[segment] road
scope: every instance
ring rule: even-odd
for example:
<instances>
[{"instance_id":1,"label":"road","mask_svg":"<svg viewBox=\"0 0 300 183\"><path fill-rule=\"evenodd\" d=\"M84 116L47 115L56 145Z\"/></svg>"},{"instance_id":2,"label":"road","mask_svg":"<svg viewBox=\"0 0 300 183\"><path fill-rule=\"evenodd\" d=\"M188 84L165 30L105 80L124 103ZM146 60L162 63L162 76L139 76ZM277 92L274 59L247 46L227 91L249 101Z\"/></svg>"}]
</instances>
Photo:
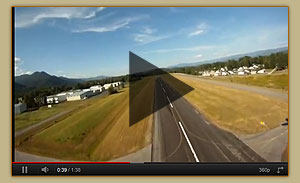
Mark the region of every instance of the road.
<instances>
[{"instance_id":1,"label":"road","mask_svg":"<svg viewBox=\"0 0 300 183\"><path fill-rule=\"evenodd\" d=\"M266 160L262 158L235 136L229 132L222 130L206 120L191 104L182 97L177 96L180 95L164 81L157 77L155 87L155 112L154 116L155 120L154 125L154 129L152 155L152 161L157 162L262 162ZM170 105L163 105L167 103ZM157 106L164 106L162 108Z\"/></svg>"}]
</instances>

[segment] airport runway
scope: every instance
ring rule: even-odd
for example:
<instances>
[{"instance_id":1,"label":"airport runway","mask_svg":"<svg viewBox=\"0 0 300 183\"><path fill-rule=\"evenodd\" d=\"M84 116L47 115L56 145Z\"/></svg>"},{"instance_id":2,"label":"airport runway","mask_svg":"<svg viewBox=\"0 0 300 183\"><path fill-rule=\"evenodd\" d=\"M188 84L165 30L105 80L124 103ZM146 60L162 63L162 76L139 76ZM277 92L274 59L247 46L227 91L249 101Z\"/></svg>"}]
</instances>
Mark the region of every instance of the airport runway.
<instances>
[{"instance_id":1,"label":"airport runway","mask_svg":"<svg viewBox=\"0 0 300 183\"><path fill-rule=\"evenodd\" d=\"M225 131L217 127L209 122L187 101L183 97L179 97L179 94L164 81L157 77L155 87L155 105L156 111L154 115L155 120L154 127L152 158L152 162L262 162L266 161L262 158L230 132ZM161 106L167 103L170 104L158 110L158 106Z\"/></svg>"}]
</instances>

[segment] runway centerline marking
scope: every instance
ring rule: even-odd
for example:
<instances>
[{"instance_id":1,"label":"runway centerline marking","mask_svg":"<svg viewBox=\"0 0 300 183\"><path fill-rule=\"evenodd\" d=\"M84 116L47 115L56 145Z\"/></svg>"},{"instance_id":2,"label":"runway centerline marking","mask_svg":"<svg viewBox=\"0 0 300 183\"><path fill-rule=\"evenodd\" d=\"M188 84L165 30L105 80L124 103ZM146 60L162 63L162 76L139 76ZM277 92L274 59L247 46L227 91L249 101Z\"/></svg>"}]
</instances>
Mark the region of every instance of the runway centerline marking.
<instances>
[{"instance_id":1,"label":"runway centerline marking","mask_svg":"<svg viewBox=\"0 0 300 183\"><path fill-rule=\"evenodd\" d=\"M180 121L179 120L179 125L181 129L188 144L190 149L191 150L194 157L197 163L198 161L199 163L199 160L197 156L191 143L182 125Z\"/></svg>"},{"instance_id":2,"label":"runway centerline marking","mask_svg":"<svg viewBox=\"0 0 300 183\"><path fill-rule=\"evenodd\" d=\"M167 98L168 102L169 101L171 108L173 108L173 106L170 100L169 99L168 95Z\"/></svg>"}]
</instances>

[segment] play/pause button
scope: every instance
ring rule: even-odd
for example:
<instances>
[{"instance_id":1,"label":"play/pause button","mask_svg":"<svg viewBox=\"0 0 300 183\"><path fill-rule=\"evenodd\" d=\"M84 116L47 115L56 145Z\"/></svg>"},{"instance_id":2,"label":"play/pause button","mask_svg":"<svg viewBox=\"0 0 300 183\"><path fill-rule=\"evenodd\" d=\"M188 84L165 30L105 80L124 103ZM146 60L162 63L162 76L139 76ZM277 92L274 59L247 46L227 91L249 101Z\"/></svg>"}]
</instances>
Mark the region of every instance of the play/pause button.
<instances>
[{"instance_id":1,"label":"play/pause button","mask_svg":"<svg viewBox=\"0 0 300 183\"><path fill-rule=\"evenodd\" d=\"M27 174L28 172L28 167L26 166L22 166L22 174Z\"/></svg>"}]
</instances>

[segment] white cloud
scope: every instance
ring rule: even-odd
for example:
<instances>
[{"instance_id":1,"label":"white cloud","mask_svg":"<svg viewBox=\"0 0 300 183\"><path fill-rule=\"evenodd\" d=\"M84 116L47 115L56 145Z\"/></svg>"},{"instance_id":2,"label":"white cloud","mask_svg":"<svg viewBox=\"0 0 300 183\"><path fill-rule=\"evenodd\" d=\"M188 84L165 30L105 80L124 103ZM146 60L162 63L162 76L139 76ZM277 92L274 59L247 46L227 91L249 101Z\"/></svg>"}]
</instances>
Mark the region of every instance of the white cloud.
<instances>
[{"instance_id":1,"label":"white cloud","mask_svg":"<svg viewBox=\"0 0 300 183\"><path fill-rule=\"evenodd\" d=\"M105 32L110 32L115 31L119 29L128 27L130 23L140 20L146 17L144 16L139 16L137 17L130 17L124 18L117 20L116 21L105 26L96 27L96 26L89 27L73 30L72 32L76 33L89 32L96 32L100 33Z\"/></svg>"},{"instance_id":2,"label":"white cloud","mask_svg":"<svg viewBox=\"0 0 300 183\"><path fill-rule=\"evenodd\" d=\"M201 54L199 54L194 57L197 59L202 58L204 56Z\"/></svg>"},{"instance_id":3,"label":"white cloud","mask_svg":"<svg viewBox=\"0 0 300 183\"><path fill-rule=\"evenodd\" d=\"M189 37L200 35L206 32L208 28L208 25L205 23L201 23L203 24L198 25L196 29L196 30L193 31L188 34Z\"/></svg>"},{"instance_id":4,"label":"white cloud","mask_svg":"<svg viewBox=\"0 0 300 183\"><path fill-rule=\"evenodd\" d=\"M135 41L143 45L144 44L146 44L157 41L168 38L168 36L164 35L157 35L141 34L135 34L134 37L134 41Z\"/></svg>"},{"instance_id":5,"label":"white cloud","mask_svg":"<svg viewBox=\"0 0 300 183\"><path fill-rule=\"evenodd\" d=\"M141 31L140 33L133 34L133 38L135 42L137 42L142 45L157 41L171 37L171 35L159 35L155 33L157 33L157 29L155 29L148 27L144 27Z\"/></svg>"},{"instance_id":6,"label":"white cloud","mask_svg":"<svg viewBox=\"0 0 300 183\"><path fill-rule=\"evenodd\" d=\"M21 59L17 57L15 57L15 63L20 63L21 61Z\"/></svg>"},{"instance_id":7,"label":"white cloud","mask_svg":"<svg viewBox=\"0 0 300 183\"><path fill-rule=\"evenodd\" d=\"M194 36L199 35L204 33L204 30L197 30L197 31L190 33L189 36Z\"/></svg>"},{"instance_id":8,"label":"white cloud","mask_svg":"<svg viewBox=\"0 0 300 183\"><path fill-rule=\"evenodd\" d=\"M32 72L30 71L26 71L21 68L21 67L23 63L24 62L20 59L22 58L16 57L15 58L15 76L17 76L25 74L32 74Z\"/></svg>"},{"instance_id":9,"label":"white cloud","mask_svg":"<svg viewBox=\"0 0 300 183\"><path fill-rule=\"evenodd\" d=\"M154 29L150 27L144 27L142 31L142 33L147 34L152 34L158 31L156 30L158 29Z\"/></svg>"},{"instance_id":10,"label":"white cloud","mask_svg":"<svg viewBox=\"0 0 300 183\"><path fill-rule=\"evenodd\" d=\"M215 48L215 46L196 46L194 47L190 47L174 48L163 49L153 50L144 52L142 52L147 54L152 53L168 53L172 52L187 51L200 51L204 50L211 49Z\"/></svg>"},{"instance_id":11,"label":"white cloud","mask_svg":"<svg viewBox=\"0 0 300 183\"><path fill-rule=\"evenodd\" d=\"M101 11L104 10L104 7L93 8L89 7L48 7L46 8L39 8L34 10L36 11L26 12L18 12L18 9L16 9L16 19L15 24L16 28L20 28L29 27L36 24L43 22L43 20L48 19L58 19L56 18L65 19L70 19L74 18L83 19L89 19L96 16L96 13Z\"/></svg>"}]
</instances>

